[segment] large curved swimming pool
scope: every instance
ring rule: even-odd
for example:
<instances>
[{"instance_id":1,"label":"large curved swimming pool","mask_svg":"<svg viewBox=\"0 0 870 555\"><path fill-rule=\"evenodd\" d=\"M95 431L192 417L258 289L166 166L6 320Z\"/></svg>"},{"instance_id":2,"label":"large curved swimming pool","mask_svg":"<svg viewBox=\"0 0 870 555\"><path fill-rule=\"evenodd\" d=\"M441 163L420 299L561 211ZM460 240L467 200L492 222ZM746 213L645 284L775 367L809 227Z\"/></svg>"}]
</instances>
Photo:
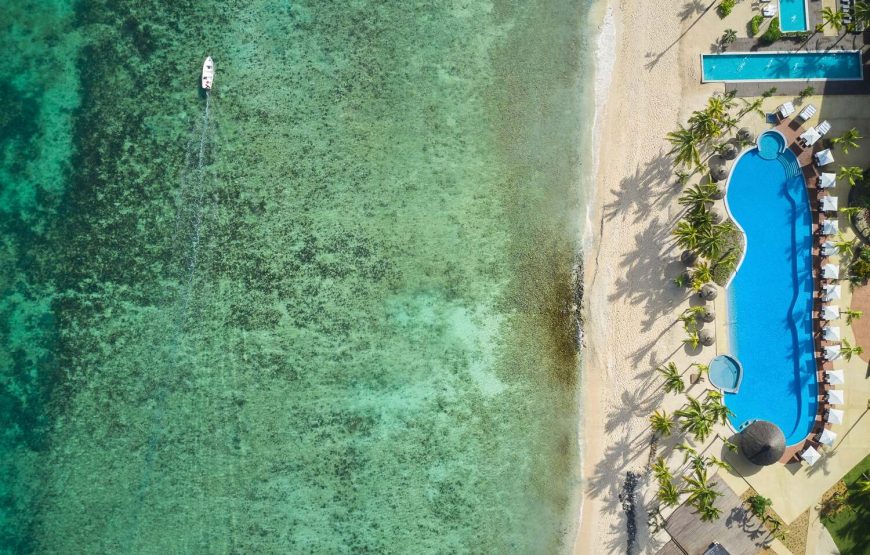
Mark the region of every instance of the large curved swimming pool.
<instances>
[{"instance_id":1,"label":"large curved swimming pool","mask_svg":"<svg viewBox=\"0 0 870 555\"><path fill-rule=\"evenodd\" d=\"M727 184L726 201L730 213L746 236L745 256L727 289L731 347L743 368L743 379L738 393L725 395L726 405L735 413L730 422L738 430L753 419L772 421L781 428L789 445L801 440L811 431L817 408L817 387L812 332L812 220L805 182L795 155L785 147L785 139L777 131L768 131L759 138L759 147L746 152L737 161Z\"/></svg>"}]
</instances>

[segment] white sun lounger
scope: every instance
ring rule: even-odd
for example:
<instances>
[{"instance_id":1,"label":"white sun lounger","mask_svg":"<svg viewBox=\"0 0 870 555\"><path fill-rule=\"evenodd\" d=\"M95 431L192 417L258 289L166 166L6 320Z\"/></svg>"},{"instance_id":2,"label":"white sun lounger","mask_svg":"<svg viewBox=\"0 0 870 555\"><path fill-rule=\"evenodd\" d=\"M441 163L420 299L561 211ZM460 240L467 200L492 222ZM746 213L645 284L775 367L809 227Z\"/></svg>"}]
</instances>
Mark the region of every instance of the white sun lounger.
<instances>
[{"instance_id":1,"label":"white sun lounger","mask_svg":"<svg viewBox=\"0 0 870 555\"><path fill-rule=\"evenodd\" d=\"M787 102L783 104L778 108L780 114L782 118L788 117L796 111L792 102Z\"/></svg>"},{"instance_id":2,"label":"white sun lounger","mask_svg":"<svg viewBox=\"0 0 870 555\"><path fill-rule=\"evenodd\" d=\"M775 16L777 12L776 7L769 5L770 6L766 6L762 9L762 13L764 17L773 17Z\"/></svg>"},{"instance_id":3,"label":"white sun lounger","mask_svg":"<svg viewBox=\"0 0 870 555\"><path fill-rule=\"evenodd\" d=\"M810 104L800 112L798 116L802 121L806 121L815 115L816 111L817 111L815 107L811 104Z\"/></svg>"},{"instance_id":4,"label":"white sun lounger","mask_svg":"<svg viewBox=\"0 0 870 555\"><path fill-rule=\"evenodd\" d=\"M836 439L837 434L831 430L827 429L823 429L819 437L818 441L822 444L828 446L834 445L833 444Z\"/></svg>"},{"instance_id":5,"label":"white sun lounger","mask_svg":"<svg viewBox=\"0 0 870 555\"><path fill-rule=\"evenodd\" d=\"M819 181L819 187L823 189L831 188L836 185L836 174L832 173L821 173Z\"/></svg>"},{"instance_id":6,"label":"white sun lounger","mask_svg":"<svg viewBox=\"0 0 870 555\"><path fill-rule=\"evenodd\" d=\"M838 220L834 219L828 219L823 222L820 233L823 235L836 235L839 231Z\"/></svg>"},{"instance_id":7,"label":"white sun lounger","mask_svg":"<svg viewBox=\"0 0 870 555\"><path fill-rule=\"evenodd\" d=\"M844 394L843 390L832 389L827 392L825 401L832 405L841 405L845 404Z\"/></svg>"},{"instance_id":8,"label":"white sun lounger","mask_svg":"<svg viewBox=\"0 0 870 555\"><path fill-rule=\"evenodd\" d=\"M825 135L831 128L831 124L826 120L816 126L816 131L821 135Z\"/></svg>"},{"instance_id":9,"label":"white sun lounger","mask_svg":"<svg viewBox=\"0 0 870 555\"><path fill-rule=\"evenodd\" d=\"M841 348L839 344L835 344L833 345L825 346L823 353L824 359L829 361L834 360L840 357L841 353Z\"/></svg>"}]
</instances>

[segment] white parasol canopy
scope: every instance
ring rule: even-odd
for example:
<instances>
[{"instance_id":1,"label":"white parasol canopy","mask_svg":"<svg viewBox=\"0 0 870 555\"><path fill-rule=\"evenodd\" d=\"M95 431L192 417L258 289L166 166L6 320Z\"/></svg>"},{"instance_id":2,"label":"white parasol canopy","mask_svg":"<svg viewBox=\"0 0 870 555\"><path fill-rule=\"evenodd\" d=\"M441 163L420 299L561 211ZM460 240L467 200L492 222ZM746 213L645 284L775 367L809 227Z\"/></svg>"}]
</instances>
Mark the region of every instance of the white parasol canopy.
<instances>
[{"instance_id":1,"label":"white parasol canopy","mask_svg":"<svg viewBox=\"0 0 870 555\"><path fill-rule=\"evenodd\" d=\"M841 286L838 284L829 284L824 287L824 293L823 301L828 302L835 300L839 300L841 297Z\"/></svg>"},{"instance_id":2,"label":"white parasol canopy","mask_svg":"<svg viewBox=\"0 0 870 555\"><path fill-rule=\"evenodd\" d=\"M819 438L819 442L824 445L828 446L833 445L834 441L836 440L837 434L829 429L825 428L822 432Z\"/></svg>"},{"instance_id":3,"label":"white parasol canopy","mask_svg":"<svg viewBox=\"0 0 870 555\"><path fill-rule=\"evenodd\" d=\"M824 166L834 162L834 158L832 154L831 149L826 149L819 152L814 155L817 165Z\"/></svg>"},{"instance_id":4,"label":"white parasol canopy","mask_svg":"<svg viewBox=\"0 0 870 555\"><path fill-rule=\"evenodd\" d=\"M843 370L830 370L825 372L826 374L828 383L833 384L839 385L845 383L845 376Z\"/></svg>"},{"instance_id":5,"label":"white parasol canopy","mask_svg":"<svg viewBox=\"0 0 870 555\"><path fill-rule=\"evenodd\" d=\"M827 360L833 360L839 358L841 351L841 347L839 344L824 346L824 358Z\"/></svg>"},{"instance_id":6,"label":"white parasol canopy","mask_svg":"<svg viewBox=\"0 0 870 555\"><path fill-rule=\"evenodd\" d=\"M836 184L836 174L832 173L821 173L819 181L819 187L824 189L834 187Z\"/></svg>"},{"instance_id":7,"label":"white parasol canopy","mask_svg":"<svg viewBox=\"0 0 870 555\"><path fill-rule=\"evenodd\" d=\"M822 274L825 279L838 279L839 275L839 265L829 263L822 266Z\"/></svg>"},{"instance_id":8,"label":"white parasol canopy","mask_svg":"<svg viewBox=\"0 0 870 555\"><path fill-rule=\"evenodd\" d=\"M844 390L832 390L827 391L827 399L829 404L836 405L844 405Z\"/></svg>"},{"instance_id":9,"label":"white parasol canopy","mask_svg":"<svg viewBox=\"0 0 870 555\"><path fill-rule=\"evenodd\" d=\"M825 340L832 341L839 341L841 338L840 328L837 326L826 326L823 331L823 336Z\"/></svg>"},{"instance_id":10,"label":"white parasol canopy","mask_svg":"<svg viewBox=\"0 0 870 555\"><path fill-rule=\"evenodd\" d=\"M810 127L809 129L800 135L800 139L808 146L812 146L821 138L821 134L817 131L815 127Z\"/></svg>"},{"instance_id":11,"label":"white parasol canopy","mask_svg":"<svg viewBox=\"0 0 870 555\"><path fill-rule=\"evenodd\" d=\"M837 409L829 409L828 414L827 421L832 424L842 424L844 420L844 411Z\"/></svg>"},{"instance_id":12,"label":"white parasol canopy","mask_svg":"<svg viewBox=\"0 0 870 555\"><path fill-rule=\"evenodd\" d=\"M808 446L801 454L801 458L805 461L811 466L820 460L821 456L819 452L814 448L812 446Z\"/></svg>"},{"instance_id":13,"label":"white parasol canopy","mask_svg":"<svg viewBox=\"0 0 870 555\"><path fill-rule=\"evenodd\" d=\"M834 219L828 219L823 222L821 232L824 235L836 235L839 231L838 220Z\"/></svg>"},{"instance_id":14,"label":"white parasol canopy","mask_svg":"<svg viewBox=\"0 0 870 555\"><path fill-rule=\"evenodd\" d=\"M824 211L838 211L838 198L835 196L825 196L821 198L821 209Z\"/></svg>"},{"instance_id":15,"label":"white parasol canopy","mask_svg":"<svg viewBox=\"0 0 870 555\"><path fill-rule=\"evenodd\" d=\"M840 315L839 306L837 305L828 305L823 307L821 317L825 320L829 320L827 321L838 319Z\"/></svg>"}]
</instances>

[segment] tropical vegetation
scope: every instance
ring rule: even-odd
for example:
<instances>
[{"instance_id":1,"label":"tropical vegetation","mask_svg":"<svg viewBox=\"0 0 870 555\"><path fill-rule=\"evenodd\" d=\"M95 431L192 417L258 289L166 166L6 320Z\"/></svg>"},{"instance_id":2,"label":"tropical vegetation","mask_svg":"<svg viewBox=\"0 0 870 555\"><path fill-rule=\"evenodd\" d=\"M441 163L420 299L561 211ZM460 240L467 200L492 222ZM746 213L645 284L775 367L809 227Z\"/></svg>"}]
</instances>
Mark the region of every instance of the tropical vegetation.
<instances>
[{"instance_id":1,"label":"tropical vegetation","mask_svg":"<svg viewBox=\"0 0 870 555\"><path fill-rule=\"evenodd\" d=\"M673 430L673 419L664 410L660 411L656 410L650 417L651 429L657 434L663 437L667 437L670 436Z\"/></svg>"},{"instance_id":2,"label":"tropical vegetation","mask_svg":"<svg viewBox=\"0 0 870 555\"><path fill-rule=\"evenodd\" d=\"M852 345L844 338L841 343L840 351L842 355L847 361L851 361L852 356L859 355L863 353L863 348L858 345Z\"/></svg>"},{"instance_id":3,"label":"tropical vegetation","mask_svg":"<svg viewBox=\"0 0 870 555\"><path fill-rule=\"evenodd\" d=\"M858 141L863 138L857 129L853 127L845 132L840 136L832 138L831 141L832 146L837 146L841 148L844 153L848 153L850 148L859 148Z\"/></svg>"},{"instance_id":4,"label":"tropical vegetation","mask_svg":"<svg viewBox=\"0 0 870 555\"><path fill-rule=\"evenodd\" d=\"M763 21L763 17L761 14L757 14L751 19L749 24L750 32L750 36L754 36L758 34L761 25Z\"/></svg>"},{"instance_id":5,"label":"tropical vegetation","mask_svg":"<svg viewBox=\"0 0 870 555\"><path fill-rule=\"evenodd\" d=\"M822 521L830 533L842 555L866 555L866 548L870 543L870 527L865 524L870 521L870 491L867 490L870 476L870 456L867 456L842 479L822 500Z\"/></svg>"},{"instance_id":6,"label":"tropical vegetation","mask_svg":"<svg viewBox=\"0 0 870 555\"><path fill-rule=\"evenodd\" d=\"M863 312L859 310L846 309L842 312L846 317L846 324L851 325L854 320L859 319L863 314Z\"/></svg>"},{"instance_id":7,"label":"tropical vegetation","mask_svg":"<svg viewBox=\"0 0 870 555\"><path fill-rule=\"evenodd\" d=\"M863 171L860 167L854 166L843 166L838 170L837 179L846 180L852 187L863 180Z\"/></svg>"},{"instance_id":8,"label":"tropical vegetation","mask_svg":"<svg viewBox=\"0 0 870 555\"><path fill-rule=\"evenodd\" d=\"M721 1L717 8L717 12L721 19L729 16L736 4L736 0L721 0Z\"/></svg>"},{"instance_id":9,"label":"tropical vegetation","mask_svg":"<svg viewBox=\"0 0 870 555\"><path fill-rule=\"evenodd\" d=\"M822 28L829 27L833 28L838 32L842 29L845 23L844 20L845 14L841 11L834 8L826 7L821 10L822 22L821 24Z\"/></svg>"},{"instance_id":10,"label":"tropical vegetation","mask_svg":"<svg viewBox=\"0 0 870 555\"><path fill-rule=\"evenodd\" d=\"M663 388L666 393L683 393L685 389L685 384L679 371L674 362L670 362L658 367L657 370L664 378Z\"/></svg>"},{"instance_id":11,"label":"tropical vegetation","mask_svg":"<svg viewBox=\"0 0 870 555\"><path fill-rule=\"evenodd\" d=\"M769 45L782 38L782 31L780 28L780 24L779 17L773 17L766 31L759 39L762 44Z\"/></svg>"}]
</instances>

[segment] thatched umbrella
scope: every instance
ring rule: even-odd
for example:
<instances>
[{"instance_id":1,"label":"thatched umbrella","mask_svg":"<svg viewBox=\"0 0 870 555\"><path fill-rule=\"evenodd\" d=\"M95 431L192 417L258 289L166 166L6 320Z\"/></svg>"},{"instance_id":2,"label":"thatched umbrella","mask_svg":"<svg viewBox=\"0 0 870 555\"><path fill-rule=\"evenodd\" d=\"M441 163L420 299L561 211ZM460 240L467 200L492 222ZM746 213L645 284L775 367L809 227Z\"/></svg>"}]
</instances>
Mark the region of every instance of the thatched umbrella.
<instances>
[{"instance_id":1,"label":"thatched umbrella","mask_svg":"<svg viewBox=\"0 0 870 555\"><path fill-rule=\"evenodd\" d=\"M713 182L723 181L727 176L728 172L726 168L721 166L712 167L710 173L710 177Z\"/></svg>"},{"instance_id":2,"label":"thatched umbrella","mask_svg":"<svg viewBox=\"0 0 870 555\"><path fill-rule=\"evenodd\" d=\"M735 159L738 153L736 146L728 142L722 149L722 156L727 160L731 160Z\"/></svg>"},{"instance_id":3,"label":"thatched umbrella","mask_svg":"<svg viewBox=\"0 0 870 555\"><path fill-rule=\"evenodd\" d=\"M715 317L715 313L713 309L705 307L704 311L701 314L701 318L704 322L709 323L714 321Z\"/></svg>"},{"instance_id":4,"label":"thatched umbrella","mask_svg":"<svg viewBox=\"0 0 870 555\"><path fill-rule=\"evenodd\" d=\"M706 328L699 331L699 339L701 344L705 346L709 346L713 345L715 341L715 337L712 331Z\"/></svg>"},{"instance_id":5,"label":"thatched umbrella","mask_svg":"<svg viewBox=\"0 0 870 555\"><path fill-rule=\"evenodd\" d=\"M716 154L711 156L707 165L711 168L725 167L728 161L720 154Z\"/></svg>"},{"instance_id":6,"label":"thatched umbrella","mask_svg":"<svg viewBox=\"0 0 870 555\"><path fill-rule=\"evenodd\" d=\"M689 250L684 250L681 254L680 259L684 266L689 267L694 266L698 259L698 255L694 252Z\"/></svg>"},{"instance_id":7,"label":"thatched umbrella","mask_svg":"<svg viewBox=\"0 0 870 555\"><path fill-rule=\"evenodd\" d=\"M724 208L721 203L717 203L712 206L710 210L711 220L714 224L718 224L725 220L727 216L725 212Z\"/></svg>"},{"instance_id":8,"label":"thatched umbrella","mask_svg":"<svg viewBox=\"0 0 870 555\"><path fill-rule=\"evenodd\" d=\"M716 285L712 283L708 283L703 285L698 295L705 301L713 300L717 297L718 291Z\"/></svg>"},{"instance_id":9,"label":"thatched umbrella","mask_svg":"<svg viewBox=\"0 0 870 555\"><path fill-rule=\"evenodd\" d=\"M752 142L755 138L751 130L747 127L743 127L738 130L736 135L737 139L743 142Z\"/></svg>"},{"instance_id":10,"label":"thatched umbrella","mask_svg":"<svg viewBox=\"0 0 870 555\"><path fill-rule=\"evenodd\" d=\"M762 420L755 420L740 432L739 443L741 451L748 460L757 465L764 466L776 463L781 459L785 451L785 438L781 429L773 423Z\"/></svg>"}]
</instances>

